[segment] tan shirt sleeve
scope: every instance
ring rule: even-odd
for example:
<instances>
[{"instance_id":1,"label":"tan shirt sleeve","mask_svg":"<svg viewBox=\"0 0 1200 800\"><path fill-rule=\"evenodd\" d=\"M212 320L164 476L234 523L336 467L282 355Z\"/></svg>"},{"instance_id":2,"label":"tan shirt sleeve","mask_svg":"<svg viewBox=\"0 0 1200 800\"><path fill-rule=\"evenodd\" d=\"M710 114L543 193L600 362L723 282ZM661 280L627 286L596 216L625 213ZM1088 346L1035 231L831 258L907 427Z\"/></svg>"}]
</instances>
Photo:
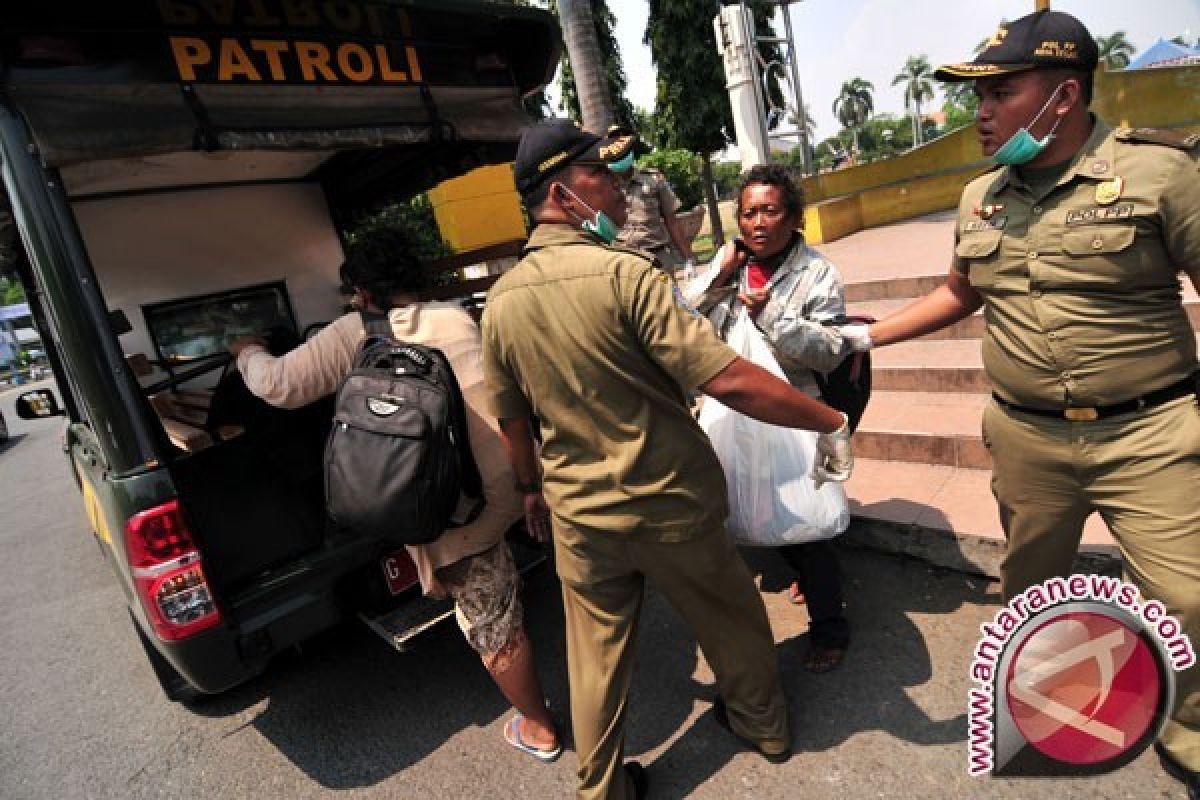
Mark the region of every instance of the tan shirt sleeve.
<instances>
[{"instance_id":1,"label":"tan shirt sleeve","mask_svg":"<svg viewBox=\"0 0 1200 800\"><path fill-rule=\"evenodd\" d=\"M281 357L274 357L260 347L248 347L238 356L237 365L249 390L270 405L290 409L299 408L336 391L343 377L350 371L354 356L364 333L359 314L349 314L335 320L302 345Z\"/></svg>"},{"instance_id":2,"label":"tan shirt sleeve","mask_svg":"<svg viewBox=\"0 0 1200 800\"><path fill-rule=\"evenodd\" d=\"M657 363L686 391L691 391L715 377L739 356L721 340L705 318L684 307L684 300L675 284L665 273L648 263L640 262L635 266L620 270L618 274L622 304L638 339L649 356Z\"/></svg>"},{"instance_id":3,"label":"tan shirt sleeve","mask_svg":"<svg viewBox=\"0 0 1200 800\"><path fill-rule=\"evenodd\" d=\"M515 378L506 358L506 351L497 334L496 327L491 323L489 314L490 306L486 306L484 312L482 322L482 363L484 378L489 394L489 404L491 411L496 418L502 420L529 416L532 412L530 404Z\"/></svg>"},{"instance_id":4,"label":"tan shirt sleeve","mask_svg":"<svg viewBox=\"0 0 1200 800\"><path fill-rule=\"evenodd\" d=\"M1177 162L1171 165L1166 186L1162 195L1163 236L1166 249L1174 265L1187 273L1196 289L1200 291L1200 150L1193 148L1189 161L1180 169Z\"/></svg>"}]
</instances>

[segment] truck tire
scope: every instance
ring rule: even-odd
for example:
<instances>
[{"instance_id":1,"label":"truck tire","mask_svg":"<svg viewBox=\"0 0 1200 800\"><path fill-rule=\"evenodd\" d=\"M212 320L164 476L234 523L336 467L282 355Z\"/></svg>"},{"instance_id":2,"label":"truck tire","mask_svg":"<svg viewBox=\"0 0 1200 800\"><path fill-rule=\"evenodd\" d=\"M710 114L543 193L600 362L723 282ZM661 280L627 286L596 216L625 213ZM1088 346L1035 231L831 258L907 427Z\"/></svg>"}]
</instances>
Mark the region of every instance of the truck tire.
<instances>
[{"instance_id":1,"label":"truck tire","mask_svg":"<svg viewBox=\"0 0 1200 800\"><path fill-rule=\"evenodd\" d=\"M193 705L207 696L183 677L150 642L131 612L131 623L143 648L158 681L165 695L169 700L187 705Z\"/></svg>"}]
</instances>

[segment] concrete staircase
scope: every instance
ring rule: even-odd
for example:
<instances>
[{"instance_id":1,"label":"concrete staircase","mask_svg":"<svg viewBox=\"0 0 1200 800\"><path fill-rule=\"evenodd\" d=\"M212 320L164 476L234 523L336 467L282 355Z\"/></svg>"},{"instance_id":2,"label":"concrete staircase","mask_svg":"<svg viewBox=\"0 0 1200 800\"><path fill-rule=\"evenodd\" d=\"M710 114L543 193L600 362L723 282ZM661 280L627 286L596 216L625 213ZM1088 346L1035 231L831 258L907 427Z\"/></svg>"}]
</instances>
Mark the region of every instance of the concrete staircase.
<instances>
[{"instance_id":1,"label":"concrete staircase","mask_svg":"<svg viewBox=\"0 0 1200 800\"><path fill-rule=\"evenodd\" d=\"M945 566L997 576L1004 549L1003 536L990 486L991 458L981 439L981 417L991 391L980 358L983 318L979 314L925 338L873 351L873 399L855 436L856 470L847 487L856 521L846 537L868 546L915 555ZM912 221L861 232L818 248L842 271L850 313L883 317L940 285L949 266L954 224L954 212L944 212ZM1094 514L1085 530L1083 548L1088 566L1103 567L1117 551L1104 523ZM1194 327L1200 330L1200 301L1189 284L1184 296Z\"/></svg>"}]
</instances>

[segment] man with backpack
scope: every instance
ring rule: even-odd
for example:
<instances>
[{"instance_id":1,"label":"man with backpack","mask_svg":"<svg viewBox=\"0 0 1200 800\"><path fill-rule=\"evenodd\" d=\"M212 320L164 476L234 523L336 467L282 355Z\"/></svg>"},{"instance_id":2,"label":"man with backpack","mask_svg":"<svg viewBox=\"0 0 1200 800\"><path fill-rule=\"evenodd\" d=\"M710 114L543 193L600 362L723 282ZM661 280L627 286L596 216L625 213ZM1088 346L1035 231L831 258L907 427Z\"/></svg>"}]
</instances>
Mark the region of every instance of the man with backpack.
<instances>
[{"instance_id":1,"label":"man with backpack","mask_svg":"<svg viewBox=\"0 0 1200 800\"><path fill-rule=\"evenodd\" d=\"M230 346L248 390L272 405L295 409L337 391L353 370L371 319L386 316L392 336L421 355L423 347L438 348L448 360L462 394L469 445L480 474L485 503L472 522L448 530L427 544L408 547L425 593L454 598L459 627L517 713L506 724L504 735L509 744L545 762L556 758L562 749L536 673L533 648L524 629L518 574L504 535L522 517L523 508L496 424L487 410L480 360L480 333L472 317L457 303L418 302L418 294L426 282L405 238L394 230L380 229L363 234L350 249L340 272L343 283L354 290L355 305L366 314L350 313L338 318L297 348L278 358L268 354L263 341L251 336ZM378 475L366 489L382 492L391 475ZM398 516L394 521L399 538L409 520ZM390 409L376 406L382 414Z\"/></svg>"},{"instance_id":2,"label":"man with backpack","mask_svg":"<svg viewBox=\"0 0 1200 800\"><path fill-rule=\"evenodd\" d=\"M724 339L735 319L745 309L762 334L792 385L848 414L851 431L858 425L870 390L870 362L853 364L857 356L836 326L846 322L843 284L835 266L807 244L799 230L803 220L803 196L785 167L778 165L762 165L751 168L743 177L737 193L736 217L741 235L716 253L710 273L699 277L684 293L695 299L700 292L721 298L705 311ZM822 673L840 667L849 643L849 624L844 614L842 588L837 558L829 539L781 546L779 553L798 575L789 593L794 604L806 603L810 617L810 650L803 664L809 672ZM852 381L843 373L856 368L858 380ZM736 295L722 288L732 283Z\"/></svg>"},{"instance_id":3,"label":"man with backpack","mask_svg":"<svg viewBox=\"0 0 1200 800\"><path fill-rule=\"evenodd\" d=\"M780 685L773 638L762 598L725 528L728 506L724 474L714 451L688 410L687 393L698 388L729 406L772 424L820 430L816 478L845 481L852 466L846 417L742 359L717 337L707 322L682 305L673 282L645 252L611 246L626 215L623 195L609 165L628 153L633 136L596 137L565 120L547 120L529 128L520 140L514 169L517 187L535 225L521 262L492 286L484 315L484 365L487 383L528 509L549 508L566 619L569 681L581 800L621 800L645 795L647 779L640 765L622 763L623 723L645 583L650 580L688 623L714 673L722 701L715 709L715 719L773 763L791 755L786 701ZM533 435L535 415L540 429L540 449Z\"/></svg>"}]
</instances>

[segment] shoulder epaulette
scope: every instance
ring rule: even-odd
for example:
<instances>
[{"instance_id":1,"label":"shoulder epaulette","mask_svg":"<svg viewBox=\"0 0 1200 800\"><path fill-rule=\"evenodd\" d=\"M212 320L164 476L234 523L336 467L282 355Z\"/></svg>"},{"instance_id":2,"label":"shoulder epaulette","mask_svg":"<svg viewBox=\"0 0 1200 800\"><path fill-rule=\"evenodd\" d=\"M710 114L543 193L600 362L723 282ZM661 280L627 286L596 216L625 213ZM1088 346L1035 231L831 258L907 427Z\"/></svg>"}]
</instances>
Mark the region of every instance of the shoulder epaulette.
<instances>
[{"instance_id":1,"label":"shoulder epaulette","mask_svg":"<svg viewBox=\"0 0 1200 800\"><path fill-rule=\"evenodd\" d=\"M1155 144L1162 145L1184 150L1191 150L1200 144L1200 133L1190 133L1186 131L1152 128L1120 128L1115 133L1115 139L1125 142Z\"/></svg>"}]
</instances>

